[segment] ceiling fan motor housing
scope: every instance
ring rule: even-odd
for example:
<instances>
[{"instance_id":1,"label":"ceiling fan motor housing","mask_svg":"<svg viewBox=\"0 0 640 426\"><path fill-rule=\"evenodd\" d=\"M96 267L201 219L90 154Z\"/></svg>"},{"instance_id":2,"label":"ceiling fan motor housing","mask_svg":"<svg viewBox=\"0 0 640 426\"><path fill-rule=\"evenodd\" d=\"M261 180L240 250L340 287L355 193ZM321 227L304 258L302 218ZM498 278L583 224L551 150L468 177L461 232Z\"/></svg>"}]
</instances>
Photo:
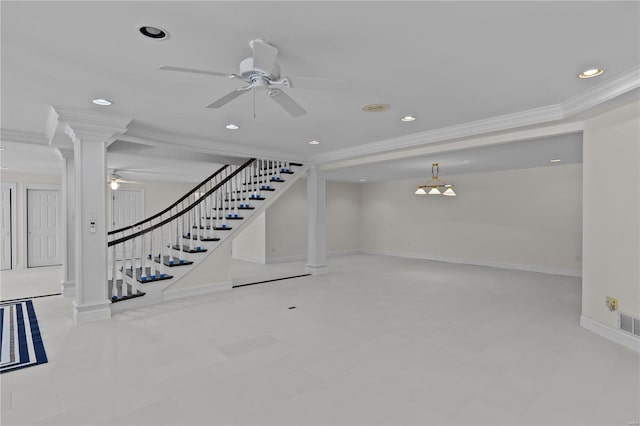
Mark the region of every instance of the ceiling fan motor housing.
<instances>
[{"instance_id":1,"label":"ceiling fan motor housing","mask_svg":"<svg viewBox=\"0 0 640 426\"><path fill-rule=\"evenodd\" d=\"M241 61L240 66L240 71L239 73L243 80L249 83L257 83L259 85L265 81L270 83L278 80L280 76L280 69L277 63L274 63L272 71L263 70L254 68L253 63L253 57L248 57Z\"/></svg>"}]
</instances>

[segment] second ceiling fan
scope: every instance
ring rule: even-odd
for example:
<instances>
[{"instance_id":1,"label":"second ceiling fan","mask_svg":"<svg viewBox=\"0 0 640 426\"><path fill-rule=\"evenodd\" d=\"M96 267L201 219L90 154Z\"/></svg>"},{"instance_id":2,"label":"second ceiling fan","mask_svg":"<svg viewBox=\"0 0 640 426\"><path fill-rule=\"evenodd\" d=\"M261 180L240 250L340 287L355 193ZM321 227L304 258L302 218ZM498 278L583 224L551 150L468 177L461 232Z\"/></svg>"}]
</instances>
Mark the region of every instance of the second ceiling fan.
<instances>
[{"instance_id":1,"label":"second ceiling fan","mask_svg":"<svg viewBox=\"0 0 640 426\"><path fill-rule=\"evenodd\" d=\"M284 92L281 88L294 88L328 90L343 90L350 86L350 80L303 77L284 77L280 75L280 68L276 61L278 49L274 46L261 39L253 39L248 43L254 55L241 61L238 74L162 65L158 69L163 70L209 75L241 80L249 85L236 89L209 104L206 108L219 108L252 89L265 88L268 96L278 104L294 118L307 113L299 104Z\"/></svg>"}]
</instances>

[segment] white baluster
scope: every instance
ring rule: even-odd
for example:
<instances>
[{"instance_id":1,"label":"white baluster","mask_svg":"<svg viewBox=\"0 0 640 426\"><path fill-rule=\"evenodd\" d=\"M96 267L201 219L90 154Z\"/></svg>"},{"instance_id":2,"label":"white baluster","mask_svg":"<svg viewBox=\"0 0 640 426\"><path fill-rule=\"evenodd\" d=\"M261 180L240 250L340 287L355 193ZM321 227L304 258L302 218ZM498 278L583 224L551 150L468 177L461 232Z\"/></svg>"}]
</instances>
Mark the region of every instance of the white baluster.
<instances>
[{"instance_id":1,"label":"white baluster","mask_svg":"<svg viewBox=\"0 0 640 426\"><path fill-rule=\"evenodd\" d=\"M136 238L132 238L131 241L131 275L134 282L136 279L136 267L135 260L136 250L136 246L135 242ZM135 229L132 229L132 234L134 230Z\"/></svg>"},{"instance_id":2,"label":"white baluster","mask_svg":"<svg viewBox=\"0 0 640 426\"><path fill-rule=\"evenodd\" d=\"M112 300L116 300L118 298L117 283L117 276L116 271L117 267L116 262L116 245L113 245L112 254L113 258L112 259L112 289L111 293Z\"/></svg>"},{"instance_id":3,"label":"white baluster","mask_svg":"<svg viewBox=\"0 0 640 426\"><path fill-rule=\"evenodd\" d=\"M182 234L179 234L179 263L184 263L183 250L182 238ZM181 228L184 228L184 215L181 215L180 218L181 222L182 220L182 224Z\"/></svg>"},{"instance_id":4,"label":"white baluster","mask_svg":"<svg viewBox=\"0 0 640 426\"><path fill-rule=\"evenodd\" d=\"M164 226L163 224L160 228L160 249L158 255L158 263L160 264L159 268L160 274L160 278L164 278L165 273L164 270ZM162 223L162 216L160 216L160 220Z\"/></svg>"},{"instance_id":5,"label":"white baluster","mask_svg":"<svg viewBox=\"0 0 640 426\"><path fill-rule=\"evenodd\" d=\"M175 261L174 257L174 253L173 232L173 223L169 222L168 224L169 230L169 265L173 265ZM177 218L176 220L176 228L177 226ZM171 216L171 211L169 213ZM176 212L177 214L177 210L176 208Z\"/></svg>"},{"instance_id":6,"label":"white baluster","mask_svg":"<svg viewBox=\"0 0 640 426\"><path fill-rule=\"evenodd\" d=\"M146 272L146 266L145 245L145 241L144 237L145 233L140 236L141 239L140 248L141 259L140 260L141 273L140 278L142 282L145 282L147 277Z\"/></svg>"}]
</instances>

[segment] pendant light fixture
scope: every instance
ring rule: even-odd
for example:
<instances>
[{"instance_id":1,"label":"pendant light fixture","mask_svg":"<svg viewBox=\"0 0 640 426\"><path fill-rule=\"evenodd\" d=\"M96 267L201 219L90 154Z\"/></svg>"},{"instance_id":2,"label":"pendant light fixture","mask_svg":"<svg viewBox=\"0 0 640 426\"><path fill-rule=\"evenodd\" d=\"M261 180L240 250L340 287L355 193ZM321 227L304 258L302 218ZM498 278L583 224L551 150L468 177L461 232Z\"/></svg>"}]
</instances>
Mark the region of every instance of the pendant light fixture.
<instances>
[{"instance_id":1,"label":"pendant light fixture","mask_svg":"<svg viewBox=\"0 0 640 426\"><path fill-rule=\"evenodd\" d=\"M457 196L453 189L454 185L448 184L442 180L438 178L439 172L439 163L432 163L432 179L423 185L419 185L417 189L414 194L419 195L434 195Z\"/></svg>"}]
</instances>

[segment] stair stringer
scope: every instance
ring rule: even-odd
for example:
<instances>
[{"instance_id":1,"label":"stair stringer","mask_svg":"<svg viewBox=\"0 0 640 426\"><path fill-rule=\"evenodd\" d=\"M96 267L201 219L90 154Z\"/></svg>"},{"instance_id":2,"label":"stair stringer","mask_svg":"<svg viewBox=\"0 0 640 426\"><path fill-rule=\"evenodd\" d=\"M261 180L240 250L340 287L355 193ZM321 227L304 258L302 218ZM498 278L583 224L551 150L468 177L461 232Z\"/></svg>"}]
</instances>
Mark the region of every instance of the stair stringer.
<instances>
[{"instance_id":1,"label":"stair stringer","mask_svg":"<svg viewBox=\"0 0 640 426\"><path fill-rule=\"evenodd\" d=\"M277 190L273 191L262 191L262 195L266 200L250 200L255 210L240 210L244 220L232 220L227 222L233 229L229 231L216 231L216 235L221 240L214 242L199 242L202 248L208 250L204 253L184 254L184 259L195 262L191 265L171 268L166 268L167 272L173 275L172 279L147 283L139 283L140 291L144 292L145 296L125 300L111 305L112 314L144 306L161 303L166 301L223 290L232 289L231 277L227 275L227 279L213 279L208 283L189 285L190 277L220 262L228 249L227 274L229 269L231 242L237 235L271 205L297 181L300 177L305 176L309 165L291 167L296 169L293 175L287 175L285 182L277 182L270 184ZM185 244L189 241L185 239Z\"/></svg>"}]
</instances>

